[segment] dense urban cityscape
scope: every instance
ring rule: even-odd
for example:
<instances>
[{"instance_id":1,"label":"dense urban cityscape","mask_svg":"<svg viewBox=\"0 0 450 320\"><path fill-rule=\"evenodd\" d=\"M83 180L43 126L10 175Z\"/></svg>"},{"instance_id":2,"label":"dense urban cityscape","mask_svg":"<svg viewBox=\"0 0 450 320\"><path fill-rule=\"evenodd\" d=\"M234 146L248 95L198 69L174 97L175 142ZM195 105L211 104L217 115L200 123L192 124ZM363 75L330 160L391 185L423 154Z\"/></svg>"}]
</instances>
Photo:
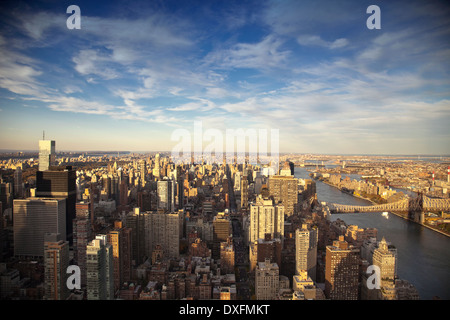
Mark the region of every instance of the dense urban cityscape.
<instances>
[{"instance_id":1,"label":"dense urban cityscape","mask_svg":"<svg viewBox=\"0 0 450 320\"><path fill-rule=\"evenodd\" d=\"M336 315L364 315L356 305L369 314L375 309L386 318L385 303L401 304L401 316L428 301L434 306L450 299L450 63L450 7L445 1L273 0L186 1L172 0L98 1L0 0L0 302L8 308L30 313L63 316L53 305L83 318L93 313L78 313L74 303L94 305L100 319L114 317L119 310L136 316L134 305L145 308L141 316L193 317L248 316L303 316L306 306L312 307L314 317L323 317L324 310Z\"/></svg>"},{"instance_id":2,"label":"dense urban cityscape","mask_svg":"<svg viewBox=\"0 0 450 320\"><path fill-rule=\"evenodd\" d=\"M374 204L391 203L414 197L407 190L443 201L447 208L427 211L421 208L421 219L414 222L449 236L449 158L395 160L387 156L280 155L279 172L270 172L269 164L241 162L235 157L233 163L211 163L193 158L188 163L174 164L170 152L146 153L115 152L107 153L83 152L57 152L54 140L39 140L39 154L19 152L2 154L0 200L2 216L0 234L1 261L0 280L1 299L22 300L332 300L419 300L420 296L413 283L398 277L397 246L388 239L378 237L376 228L347 224L344 219L331 220L330 204L321 200L316 191L316 183L326 183L356 197L368 199ZM369 267L379 266L379 287L371 287ZM310 179L295 178L295 168L307 168ZM78 266L80 278L71 280L70 266ZM407 212L397 212L405 219L416 219ZM347 175L358 174L362 179L352 180Z\"/></svg>"}]
</instances>

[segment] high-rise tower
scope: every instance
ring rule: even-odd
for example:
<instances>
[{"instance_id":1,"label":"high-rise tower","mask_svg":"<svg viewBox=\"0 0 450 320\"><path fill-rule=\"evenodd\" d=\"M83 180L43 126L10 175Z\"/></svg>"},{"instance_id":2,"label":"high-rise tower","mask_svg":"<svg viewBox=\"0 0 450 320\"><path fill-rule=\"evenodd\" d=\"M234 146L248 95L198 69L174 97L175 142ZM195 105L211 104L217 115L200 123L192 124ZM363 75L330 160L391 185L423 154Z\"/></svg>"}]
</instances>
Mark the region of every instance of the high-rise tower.
<instances>
[{"instance_id":1,"label":"high-rise tower","mask_svg":"<svg viewBox=\"0 0 450 320\"><path fill-rule=\"evenodd\" d=\"M359 260L360 254L359 249L349 245L341 235L338 241L334 241L332 246L327 246L326 249L325 284L325 293L328 299L335 300L358 300L359 272Z\"/></svg>"},{"instance_id":2,"label":"high-rise tower","mask_svg":"<svg viewBox=\"0 0 450 320\"><path fill-rule=\"evenodd\" d=\"M13 214L14 228L14 254L17 256L30 256L32 257L44 255L44 235L47 233L59 233L65 241L66 223L66 199L42 198L28 198L26 199L18 199L14 200L14 210Z\"/></svg>"},{"instance_id":3,"label":"high-rise tower","mask_svg":"<svg viewBox=\"0 0 450 320\"><path fill-rule=\"evenodd\" d=\"M157 204L158 209L162 209L165 211L170 212L174 212L175 210L175 180L165 179L157 182L157 195L158 199Z\"/></svg>"},{"instance_id":4,"label":"high-rise tower","mask_svg":"<svg viewBox=\"0 0 450 320\"><path fill-rule=\"evenodd\" d=\"M270 176L269 179L268 187L270 195L274 198L275 202L277 203L281 201L283 206L284 206L286 215L290 216L294 214L298 201L298 180L292 176Z\"/></svg>"},{"instance_id":5,"label":"high-rise tower","mask_svg":"<svg viewBox=\"0 0 450 320\"><path fill-rule=\"evenodd\" d=\"M68 242L63 239L60 234L50 233L44 234L44 245L45 279L44 284L46 300L66 300L69 294L66 282L68 276L66 272L67 268L69 265L69 247Z\"/></svg>"},{"instance_id":6,"label":"high-rise tower","mask_svg":"<svg viewBox=\"0 0 450 320\"><path fill-rule=\"evenodd\" d=\"M70 166L63 167L53 167L45 171L36 171L36 197L57 198L66 198L66 228L65 235L68 241L72 244L73 220L76 216L76 198L77 194L76 185L76 171Z\"/></svg>"},{"instance_id":7,"label":"high-rise tower","mask_svg":"<svg viewBox=\"0 0 450 320\"><path fill-rule=\"evenodd\" d=\"M55 145L55 141L51 140L39 140L39 165L38 170L40 171L44 171L48 170L51 166L55 165L56 160Z\"/></svg>"},{"instance_id":8,"label":"high-rise tower","mask_svg":"<svg viewBox=\"0 0 450 320\"><path fill-rule=\"evenodd\" d=\"M265 239L268 233L273 239L278 238L282 239L284 235L284 206L274 204L272 199L264 197L260 195L255 202L250 205L250 218L249 241L252 243L259 239Z\"/></svg>"},{"instance_id":9,"label":"high-rise tower","mask_svg":"<svg viewBox=\"0 0 450 320\"><path fill-rule=\"evenodd\" d=\"M90 242L87 246L87 262L86 266L87 280L87 300L110 300L114 299L113 252L112 245L107 242L107 235L97 235L95 239Z\"/></svg>"},{"instance_id":10,"label":"high-rise tower","mask_svg":"<svg viewBox=\"0 0 450 320\"><path fill-rule=\"evenodd\" d=\"M296 268L296 274L301 274L302 271L306 271L309 277L314 281L316 280L316 271L317 255L318 233L316 228L312 228L308 229L307 225L303 224L301 229L297 229L295 235Z\"/></svg>"},{"instance_id":11,"label":"high-rise tower","mask_svg":"<svg viewBox=\"0 0 450 320\"><path fill-rule=\"evenodd\" d=\"M153 171L153 176L158 179L160 178L160 155L158 152L155 156L155 165Z\"/></svg>"}]
</instances>

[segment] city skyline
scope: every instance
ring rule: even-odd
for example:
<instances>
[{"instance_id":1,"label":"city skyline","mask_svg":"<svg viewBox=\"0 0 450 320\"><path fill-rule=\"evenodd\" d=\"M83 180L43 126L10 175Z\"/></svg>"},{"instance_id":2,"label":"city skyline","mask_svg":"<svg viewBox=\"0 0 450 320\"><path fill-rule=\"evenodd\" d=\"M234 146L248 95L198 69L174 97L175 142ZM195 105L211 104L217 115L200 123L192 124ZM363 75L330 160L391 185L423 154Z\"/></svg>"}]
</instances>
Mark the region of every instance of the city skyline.
<instances>
[{"instance_id":1,"label":"city skyline","mask_svg":"<svg viewBox=\"0 0 450 320\"><path fill-rule=\"evenodd\" d=\"M368 1L309 1L219 2L139 1L129 5L119 1L98 2L6 1L0 5L0 149L37 150L37 142L45 131L47 139L56 141L56 151L80 150L169 151L178 141L171 141L171 135L178 127L193 131L194 121L201 121L204 129L213 128L223 132L227 129L279 129L279 153L352 154L429 154L444 155L450 153L450 104L449 59L450 11L444 2ZM381 29L369 30L365 24L370 15L365 11L373 3L381 9ZM66 23L70 15L65 11L72 3L81 9L81 28L69 30Z\"/></svg>"}]
</instances>

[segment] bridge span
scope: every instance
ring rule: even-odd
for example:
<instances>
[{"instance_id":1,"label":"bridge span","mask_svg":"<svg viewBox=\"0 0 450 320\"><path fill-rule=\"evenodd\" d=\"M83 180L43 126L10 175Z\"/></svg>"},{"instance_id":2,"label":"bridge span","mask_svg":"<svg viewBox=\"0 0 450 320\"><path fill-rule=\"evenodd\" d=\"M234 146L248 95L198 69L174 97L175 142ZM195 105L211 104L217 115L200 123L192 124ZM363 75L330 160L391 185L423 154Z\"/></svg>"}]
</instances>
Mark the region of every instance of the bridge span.
<instances>
[{"instance_id":1,"label":"bridge span","mask_svg":"<svg viewBox=\"0 0 450 320\"><path fill-rule=\"evenodd\" d=\"M414 211L450 211L450 199L442 199L430 198L420 194L415 198L405 199L395 202L383 204L362 206L347 205L332 203L326 203L331 213L346 213L369 212L399 211L409 212Z\"/></svg>"}]
</instances>

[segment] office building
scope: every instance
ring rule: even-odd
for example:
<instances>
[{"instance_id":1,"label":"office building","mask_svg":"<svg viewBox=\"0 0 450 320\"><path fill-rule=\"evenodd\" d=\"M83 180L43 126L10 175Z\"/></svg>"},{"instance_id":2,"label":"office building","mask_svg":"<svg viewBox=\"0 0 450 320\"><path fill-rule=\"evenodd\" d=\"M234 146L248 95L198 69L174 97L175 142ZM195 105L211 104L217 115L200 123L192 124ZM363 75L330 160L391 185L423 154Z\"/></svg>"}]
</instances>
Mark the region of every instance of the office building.
<instances>
[{"instance_id":1,"label":"office building","mask_svg":"<svg viewBox=\"0 0 450 320\"><path fill-rule=\"evenodd\" d=\"M36 171L36 197L57 198L66 198L66 231L64 232L70 244L72 244L73 238L73 220L76 216L76 198L77 194L76 185L76 171L72 169L72 166L64 166L60 167L52 167L45 171Z\"/></svg>"},{"instance_id":2,"label":"office building","mask_svg":"<svg viewBox=\"0 0 450 320\"><path fill-rule=\"evenodd\" d=\"M275 300L279 291L279 266L275 263L271 263L269 259L267 259L263 262L258 262L255 273L255 292L257 300Z\"/></svg>"},{"instance_id":3,"label":"office building","mask_svg":"<svg viewBox=\"0 0 450 320\"><path fill-rule=\"evenodd\" d=\"M135 207L133 211L128 213L126 216L126 226L131 229L132 239L132 265L139 265L144 262L143 259L145 256L149 257L149 253L145 249L146 236L145 221L145 214L141 211L139 207Z\"/></svg>"},{"instance_id":4,"label":"office building","mask_svg":"<svg viewBox=\"0 0 450 320\"><path fill-rule=\"evenodd\" d=\"M155 165L153 169L153 174L154 178L158 179L159 180L161 176L160 171L160 155L158 152L155 156Z\"/></svg>"},{"instance_id":5,"label":"office building","mask_svg":"<svg viewBox=\"0 0 450 320\"><path fill-rule=\"evenodd\" d=\"M284 232L284 219L285 209L283 205L275 204L273 200L269 198L264 198L261 194L257 198L255 203L251 203L250 208L250 222L249 237L248 241L251 243L259 239L265 239L268 233L272 239L278 238L282 239Z\"/></svg>"},{"instance_id":6,"label":"office building","mask_svg":"<svg viewBox=\"0 0 450 320\"><path fill-rule=\"evenodd\" d=\"M248 203L248 182L247 177L244 177L241 181L241 204L240 202L241 209L247 209Z\"/></svg>"},{"instance_id":7,"label":"office building","mask_svg":"<svg viewBox=\"0 0 450 320\"><path fill-rule=\"evenodd\" d=\"M14 207L13 206L14 194L14 188L13 183L9 182L5 182L0 176L0 201L2 204L2 214L6 209Z\"/></svg>"},{"instance_id":8,"label":"office building","mask_svg":"<svg viewBox=\"0 0 450 320\"><path fill-rule=\"evenodd\" d=\"M119 289L123 282L131 280L132 256L132 248L131 229L124 226L122 221L115 221L113 230L109 231L107 235L107 240L109 244L111 244L113 252L114 285L115 291Z\"/></svg>"},{"instance_id":9,"label":"office building","mask_svg":"<svg viewBox=\"0 0 450 320\"><path fill-rule=\"evenodd\" d=\"M23 196L23 190L22 173L22 169L19 167L17 167L14 173L14 196L17 200L17 198L22 198Z\"/></svg>"},{"instance_id":10,"label":"office building","mask_svg":"<svg viewBox=\"0 0 450 320\"><path fill-rule=\"evenodd\" d=\"M69 244L59 234L51 233L46 233L44 236L44 262L45 266L44 277L44 292L46 300L66 300L69 295L69 290L66 283L68 278L67 269L69 265Z\"/></svg>"},{"instance_id":11,"label":"office building","mask_svg":"<svg viewBox=\"0 0 450 320\"><path fill-rule=\"evenodd\" d=\"M147 168L145 159L140 159L138 163L138 169L140 174L140 178L141 186L144 187L145 187L146 184Z\"/></svg>"},{"instance_id":12,"label":"office building","mask_svg":"<svg viewBox=\"0 0 450 320\"><path fill-rule=\"evenodd\" d=\"M174 212L175 210L175 181L167 179L163 180L161 180L157 182L157 198L158 196L157 203L158 209L162 209L166 212Z\"/></svg>"},{"instance_id":13,"label":"office building","mask_svg":"<svg viewBox=\"0 0 450 320\"><path fill-rule=\"evenodd\" d=\"M39 140L39 163L38 170L40 171L44 171L49 170L50 167L55 165L56 161L55 142L56 141L50 140Z\"/></svg>"},{"instance_id":14,"label":"office building","mask_svg":"<svg viewBox=\"0 0 450 320\"><path fill-rule=\"evenodd\" d=\"M128 207L129 202L129 198L128 193L129 193L128 186L125 180L122 180L119 185L119 195L120 193L119 200L120 208L127 209Z\"/></svg>"},{"instance_id":15,"label":"office building","mask_svg":"<svg viewBox=\"0 0 450 320\"><path fill-rule=\"evenodd\" d=\"M242 179L241 174L239 171L235 173L234 178L234 190L236 191L240 191L241 189L241 181Z\"/></svg>"},{"instance_id":16,"label":"office building","mask_svg":"<svg viewBox=\"0 0 450 320\"><path fill-rule=\"evenodd\" d=\"M233 273L234 275L235 257L235 252L232 240L232 236L231 238L230 236L226 242L221 242L220 245L220 270L222 274Z\"/></svg>"},{"instance_id":17,"label":"office building","mask_svg":"<svg viewBox=\"0 0 450 320\"><path fill-rule=\"evenodd\" d=\"M113 253L112 245L107 242L107 235L99 235L87 245L86 261L87 284L86 288L88 300L110 300L114 299L114 276Z\"/></svg>"},{"instance_id":18,"label":"office building","mask_svg":"<svg viewBox=\"0 0 450 320\"><path fill-rule=\"evenodd\" d=\"M183 209L185 203L184 194L184 175L182 172L182 168L179 164L176 167L176 181L177 190L176 195L177 199L178 209Z\"/></svg>"},{"instance_id":19,"label":"office building","mask_svg":"<svg viewBox=\"0 0 450 320\"><path fill-rule=\"evenodd\" d=\"M92 235L91 216L91 206L90 202L81 202L76 204L76 217L73 221L73 244L74 258L77 264L81 270L86 270L86 249L88 244L91 239ZM82 272L81 277L81 284L83 288L86 284L86 272Z\"/></svg>"},{"instance_id":20,"label":"office building","mask_svg":"<svg viewBox=\"0 0 450 320\"><path fill-rule=\"evenodd\" d=\"M37 198L33 197L31 198L14 200L13 220L14 248L14 254L17 256L42 257L44 254L44 235L47 233L59 233L66 240L66 199L48 198Z\"/></svg>"},{"instance_id":21,"label":"office building","mask_svg":"<svg viewBox=\"0 0 450 320\"><path fill-rule=\"evenodd\" d=\"M359 249L349 245L345 240L343 236L339 236L339 240L334 241L333 244L326 247L325 283L325 293L328 299L335 300L358 300L359 272Z\"/></svg>"},{"instance_id":22,"label":"office building","mask_svg":"<svg viewBox=\"0 0 450 320\"><path fill-rule=\"evenodd\" d=\"M302 271L306 271L308 275L312 280L316 280L317 249L318 239L318 232L317 228L310 228L305 224L303 224L301 229L297 229L295 235L295 240L296 274L300 274Z\"/></svg>"},{"instance_id":23,"label":"office building","mask_svg":"<svg viewBox=\"0 0 450 320\"><path fill-rule=\"evenodd\" d=\"M228 237L232 234L231 226L231 222L228 216L225 216L224 212L220 212L213 218L213 237L212 256L215 260L220 259L220 243L227 241Z\"/></svg>"},{"instance_id":24,"label":"office building","mask_svg":"<svg viewBox=\"0 0 450 320\"><path fill-rule=\"evenodd\" d=\"M147 228L146 227L146 232L149 236L147 247L153 252L157 247L161 249L165 257L172 258L179 258L179 243L182 235L184 214L181 210L175 213L152 212L145 216Z\"/></svg>"},{"instance_id":25,"label":"office building","mask_svg":"<svg viewBox=\"0 0 450 320\"><path fill-rule=\"evenodd\" d=\"M268 180L268 187L270 196L272 196L276 204L280 202L284 206L286 215L290 216L295 213L298 200L298 183L297 179L292 176L270 176Z\"/></svg>"}]
</instances>

